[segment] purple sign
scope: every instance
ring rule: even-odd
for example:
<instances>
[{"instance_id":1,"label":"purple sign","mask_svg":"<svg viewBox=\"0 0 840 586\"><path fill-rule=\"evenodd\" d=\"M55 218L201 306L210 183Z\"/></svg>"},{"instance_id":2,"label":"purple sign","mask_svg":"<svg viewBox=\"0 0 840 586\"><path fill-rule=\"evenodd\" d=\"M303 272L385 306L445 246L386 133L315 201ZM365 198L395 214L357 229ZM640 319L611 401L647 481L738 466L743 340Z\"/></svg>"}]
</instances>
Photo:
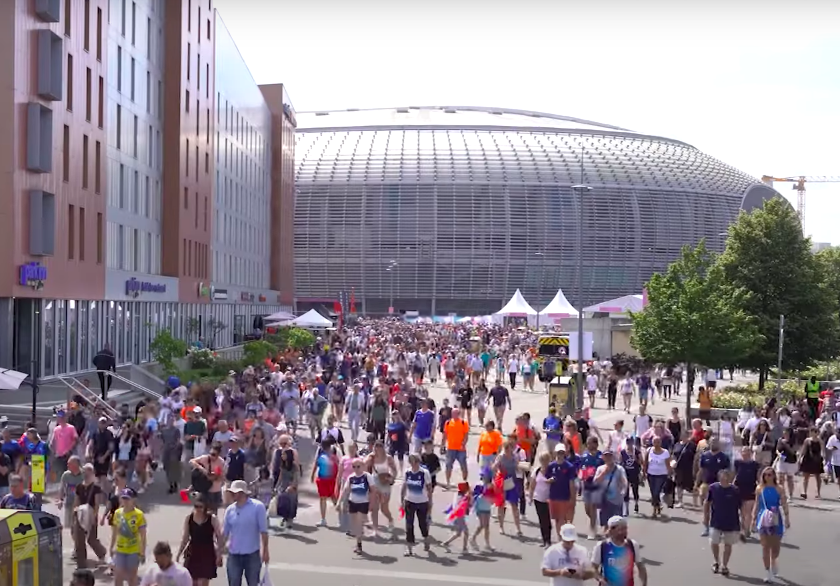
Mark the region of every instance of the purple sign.
<instances>
[{"instance_id":1,"label":"purple sign","mask_svg":"<svg viewBox=\"0 0 840 586\"><path fill-rule=\"evenodd\" d=\"M20 266L19 271L19 282L21 286L37 286L42 284L47 278L47 268L38 262L30 262Z\"/></svg>"},{"instance_id":2,"label":"purple sign","mask_svg":"<svg viewBox=\"0 0 840 586\"><path fill-rule=\"evenodd\" d=\"M131 278L125 282L125 295L137 297L141 293L166 293L166 284L139 281L135 278Z\"/></svg>"}]
</instances>

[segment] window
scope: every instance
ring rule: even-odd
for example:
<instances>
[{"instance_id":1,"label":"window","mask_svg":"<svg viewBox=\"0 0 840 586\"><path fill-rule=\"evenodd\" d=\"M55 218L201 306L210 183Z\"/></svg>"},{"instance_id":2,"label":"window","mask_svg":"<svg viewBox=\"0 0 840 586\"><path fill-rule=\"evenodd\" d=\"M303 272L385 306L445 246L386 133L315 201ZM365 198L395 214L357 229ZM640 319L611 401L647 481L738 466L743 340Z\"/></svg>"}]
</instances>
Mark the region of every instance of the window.
<instances>
[{"instance_id":1,"label":"window","mask_svg":"<svg viewBox=\"0 0 840 586\"><path fill-rule=\"evenodd\" d=\"M125 200L125 168L124 164L119 165L118 185L117 202L117 206L121 209L126 209Z\"/></svg>"},{"instance_id":2,"label":"window","mask_svg":"<svg viewBox=\"0 0 840 586\"><path fill-rule=\"evenodd\" d=\"M44 191L34 190L29 192L29 254L37 256L53 255L55 251L56 213L55 202L55 194Z\"/></svg>"},{"instance_id":3,"label":"window","mask_svg":"<svg viewBox=\"0 0 840 586\"><path fill-rule=\"evenodd\" d=\"M86 213L84 207L79 207L79 251L78 249L79 255L78 256L80 261L85 261L85 252L86 230Z\"/></svg>"},{"instance_id":4,"label":"window","mask_svg":"<svg viewBox=\"0 0 840 586\"><path fill-rule=\"evenodd\" d=\"M68 111L73 111L73 56L68 53L67 58L67 76L66 99L66 107Z\"/></svg>"},{"instance_id":5,"label":"window","mask_svg":"<svg viewBox=\"0 0 840 586\"><path fill-rule=\"evenodd\" d=\"M191 29L192 7L191 0L188 0L187 7L187 23L188 31L192 30Z\"/></svg>"},{"instance_id":6,"label":"window","mask_svg":"<svg viewBox=\"0 0 840 586\"><path fill-rule=\"evenodd\" d=\"M62 154L63 158L63 182L69 182L70 172L70 129L68 125L64 125L63 132L63 150Z\"/></svg>"},{"instance_id":7,"label":"window","mask_svg":"<svg viewBox=\"0 0 840 586\"><path fill-rule=\"evenodd\" d=\"M75 245L76 241L75 220L76 222L75 213L75 206L71 204L69 205L68 220L68 259L73 260L75 256Z\"/></svg>"},{"instance_id":8,"label":"window","mask_svg":"<svg viewBox=\"0 0 840 586\"><path fill-rule=\"evenodd\" d=\"M52 23L60 22L61 18L61 7L60 0L35 0L35 13L42 21Z\"/></svg>"},{"instance_id":9,"label":"window","mask_svg":"<svg viewBox=\"0 0 840 586\"><path fill-rule=\"evenodd\" d=\"M101 76L99 76L98 93L98 127L102 130L104 123L104 78Z\"/></svg>"},{"instance_id":10,"label":"window","mask_svg":"<svg viewBox=\"0 0 840 586\"><path fill-rule=\"evenodd\" d=\"M205 174L209 174L209 163L210 159L209 152L205 152Z\"/></svg>"},{"instance_id":11,"label":"window","mask_svg":"<svg viewBox=\"0 0 840 586\"><path fill-rule=\"evenodd\" d=\"M117 64L117 91L121 93L122 87L122 47L118 46L117 49L116 66Z\"/></svg>"},{"instance_id":12,"label":"window","mask_svg":"<svg viewBox=\"0 0 840 586\"><path fill-rule=\"evenodd\" d=\"M126 37L126 0L122 0L121 5L121 33L122 37Z\"/></svg>"},{"instance_id":13,"label":"window","mask_svg":"<svg viewBox=\"0 0 840 586\"><path fill-rule=\"evenodd\" d=\"M208 198L206 195L204 198L204 228L205 232L208 231L208 209L209 205L208 202Z\"/></svg>"},{"instance_id":14,"label":"window","mask_svg":"<svg viewBox=\"0 0 840 586\"><path fill-rule=\"evenodd\" d=\"M133 134L133 155L136 159L138 156L138 145L139 123L139 119L137 115L134 115Z\"/></svg>"},{"instance_id":15,"label":"window","mask_svg":"<svg viewBox=\"0 0 840 586\"><path fill-rule=\"evenodd\" d=\"M95 141L94 166L94 179L95 183L94 190L98 195L101 191L101 145L100 141Z\"/></svg>"},{"instance_id":16,"label":"window","mask_svg":"<svg viewBox=\"0 0 840 586\"><path fill-rule=\"evenodd\" d=\"M131 29L131 43L133 47L136 42L136 2L132 2Z\"/></svg>"},{"instance_id":17,"label":"window","mask_svg":"<svg viewBox=\"0 0 840 586\"><path fill-rule=\"evenodd\" d=\"M117 262L116 264L118 269L125 269L125 230L123 225L118 225L117 253Z\"/></svg>"},{"instance_id":18,"label":"window","mask_svg":"<svg viewBox=\"0 0 840 586\"><path fill-rule=\"evenodd\" d=\"M48 101L61 101L63 94L63 69L64 65L63 52L63 39L48 29L39 29L37 33L37 84L39 96Z\"/></svg>"},{"instance_id":19,"label":"window","mask_svg":"<svg viewBox=\"0 0 840 586\"><path fill-rule=\"evenodd\" d=\"M136 65L136 61L132 56L130 64L130 99L135 102L135 83Z\"/></svg>"},{"instance_id":20,"label":"window","mask_svg":"<svg viewBox=\"0 0 840 586\"><path fill-rule=\"evenodd\" d=\"M191 47L190 43L187 43L187 54L186 58L187 64L186 76L187 80L190 80L191 64Z\"/></svg>"},{"instance_id":21,"label":"window","mask_svg":"<svg viewBox=\"0 0 840 586\"><path fill-rule=\"evenodd\" d=\"M147 20L147 60L152 61L152 25L150 17Z\"/></svg>"},{"instance_id":22,"label":"window","mask_svg":"<svg viewBox=\"0 0 840 586\"><path fill-rule=\"evenodd\" d=\"M185 110L188 114L190 111L190 93L188 88L186 91L185 89Z\"/></svg>"},{"instance_id":23,"label":"window","mask_svg":"<svg viewBox=\"0 0 840 586\"><path fill-rule=\"evenodd\" d=\"M84 12L83 45L83 49L87 52L89 52L90 42L90 0L84 0Z\"/></svg>"},{"instance_id":24,"label":"window","mask_svg":"<svg viewBox=\"0 0 840 586\"><path fill-rule=\"evenodd\" d=\"M104 242L103 225L103 213L97 213L97 224L96 228L97 246L97 253L96 260L97 264L102 264L103 260L103 246Z\"/></svg>"},{"instance_id":25,"label":"window","mask_svg":"<svg viewBox=\"0 0 840 586\"><path fill-rule=\"evenodd\" d=\"M208 107L206 110L206 126L205 130L206 134L206 144L210 145L210 110Z\"/></svg>"},{"instance_id":26,"label":"window","mask_svg":"<svg viewBox=\"0 0 840 586\"><path fill-rule=\"evenodd\" d=\"M211 21L208 17L207 22L206 33L206 37L209 41L210 40L211 34Z\"/></svg>"},{"instance_id":27,"label":"window","mask_svg":"<svg viewBox=\"0 0 840 586\"><path fill-rule=\"evenodd\" d=\"M200 90L201 86L201 68L200 53L197 53L197 58L196 62L197 68L196 72L197 90L201 91Z\"/></svg>"},{"instance_id":28,"label":"window","mask_svg":"<svg viewBox=\"0 0 840 586\"><path fill-rule=\"evenodd\" d=\"M92 106L92 71L90 68L86 68L86 96L85 119L87 122L91 122Z\"/></svg>"},{"instance_id":29,"label":"window","mask_svg":"<svg viewBox=\"0 0 840 586\"><path fill-rule=\"evenodd\" d=\"M147 158L147 163L149 167L153 167L154 156L153 155L153 130L152 125L148 125L147 145L148 149Z\"/></svg>"},{"instance_id":30,"label":"window","mask_svg":"<svg viewBox=\"0 0 840 586\"><path fill-rule=\"evenodd\" d=\"M185 167L186 177L189 177L190 157L190 144L189 139L186 139L185 158L186 158L185 163Z\"/></svg>"},{"instance_id":31,"label":"window","mask_svg":"<svg viewBox=\"0 0 840 586\"><path fill-rule=\"evenodd\" d=\"M184 189L184 199L183 197L184 209L187 210L188 208L189 200L189 196L188 189L186 186Z\"/></svg>"},{"instance_id":32,"label":"window","mask_svg":"<svg viewBox=\"0 0 840 586\"><path fill-rule=\"evenodd\" d=\"M146 74L146 112L151 114L151 73L147 69Z\"/></svg>"},{"instance_id":33,"label":"window","mask_svg":"<svg viewBox=\"0 0 840 586\"><path fill-rule=\"evenodd\" d=\"M103 22L102 9L97 7L97 20L96 25L97 29L96 32L97 37L96 56L97 60L101 62L102 58L103 36Z\"/></svg>"},{"instance_id":34,"label":"window","mask_svg":"<svg viewBox=\"0 0 840 586\"><path fill-rule=\"evenodd\" d=\"M197 191L194 194L194 227L198 230L199 222L199 195Z\"/></svg>"},{"instance_id":35,"label":"window","mask_svg":"<svg viewBox=\"0 0 840 586\"><path fill-rule=\"evenodd\" d=\"M209 62L205 64L205 77L206 83L205 81L206 98L210 99L209 98L210 89L210 85L209 81L210 79Z\"/></svg>"},{"instance_id":36,"label":"window","mask_svg":"<svg viewBox=\"0 0 840 586\"><path fill-rule=\"evenodd\" d=\"M182 255L182 271L186 276L187 268L187 240L182 238L182 246L183 250Z\"/></svg>"},{"instance_id":37,"label":"window","mask_svg":"<svg viewBox=\"0 0 840 586\"><path fill-rule=\"evenodd\" d=\"M199 174L199 167L200 161L199 152L199 148L196 144L195 149L195 174L196 180L198 180Z\"/></svg>"},{"instance_id":38,"label":"window","mask_svg":"<svg viewBox=\"0 0 840 586\"><path fill-rule=\"evenodd\" d=\"M200 44L201 34L201 25L202 21L201 12L201 7L198 8L197 19L197 39Z\"/></svg>"},{"instance_id":39,"label":"window","mask_svg":"<svg viewBox=\"0 0 840 586\"><path fill-rule=\"evenodd\" d=\"M64 35L69 38L71 35L71 24L72 20L71 9L72 0L65 0L64 7Z\"/></svg>"},{"instance_id":40,"label":"window","mask_svg":"<svg viewBox=\"0 0 840 586\"><path fill-rule=\"evenodd\" d=\"M131 270L136 271L140 270L140 230L136 229L132 229L133 237L133 259Z\"/></svg>"},{"instance_id":41,"label":"window","mask_svg":"<svg viewBox=\"0 0 840 586\"><path fill-rule=\"evenodd\" d=\"M116 108L116 148L121 151L122 120L122 106L118 104Z\"/></svg>"},{"instance_id":42,"label":"window","mask_svg":"<svg viewBox=\"0 0 840 586\"><path fill-rule=\"evenodd\" d=\"M89 138L87 135L83 135L82 162L82 189L88 189L89 177L89 172L88 168L89 164Z\"/></svg>"}]
</instances>

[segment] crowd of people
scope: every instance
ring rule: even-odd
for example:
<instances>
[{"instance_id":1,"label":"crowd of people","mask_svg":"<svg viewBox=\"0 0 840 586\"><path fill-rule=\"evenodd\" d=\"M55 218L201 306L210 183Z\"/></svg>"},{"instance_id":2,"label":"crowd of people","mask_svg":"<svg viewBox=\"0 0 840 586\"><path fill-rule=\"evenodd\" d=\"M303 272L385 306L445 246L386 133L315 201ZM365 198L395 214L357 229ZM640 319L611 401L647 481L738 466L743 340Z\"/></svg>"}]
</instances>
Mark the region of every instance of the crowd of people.
<instances>
[{"instance_id":1,"label":"crowd of people","mask_svg":"<svg viewBox=\"0 0 840 586\"><path fill-rule=\"evenodd\" d=\"M534 379L558 367L535 358L536 334L525 329L499 326L414 325L394 320L361 321L302 351L288 350L262 364L251 365L216 386L171 384L162 400L117 406L115 411L84 404L80 397L60 412L46 442L31 428L18 441L5 432L0 467L9 484L0 508L40 508L40 495L28 491L30 455L46 454L60 487L58 501L74 542L74 559L81 571L91 566L88 547L99 563L112 566L116 585L138 585L147 550L145 517L136 500L152 482L166 482L168 491L191 505L177 548L158 542L143 584L158 584L157 575L171 576L173 584L207 585L224 566L228 584L256 586L269 559L268 532L271 517L279 519L278 531L294 531L299 491L307 479L317 488L321 526L334 523L351 537L356 552L362 554L368 538L396 539L395 525L404 525L405 556L413 556L419 540L425 550L438 543L448 550L457 541L463 550L493 550L491 523L506 534L511 520L515 538L522 535L522 518L534 511L546 551L543 572L546 576L575 579L598 575L614 586L608 568L638 566L644 584L645 570L627 533L627 518L640 511L640 486L649 486L651 518L666 517L665 509L693 507L702 515L714 557L713 571L728 575L733 544L759 536L767 581L775 580L781 536L790 525L789 504L797 471L803 474L803 497L812 478L819 498L823 475L840 472L840 419L831 411L818 429L806 405L769 403L758 409L745 409L737 419L724 419L713 433L709 420L714 384L699 388L700 416L686 429L678 407L664 420L647 414L648 404L680 393L681 370L675 366L632 375L615 372L607 361L587 364L586 383L590 406L568 413L553 405L542 422L513 411L512 391L520 374L527 389L534 389ZM626 416L609 431L598 429L589 412L600 400L613 409L620 393ZM431 536L432 518L442 513L432 505L443 500L448 534ZM298 450L301 440L317 445L313 466L304 470ZM592 554L580 555L576 517L590 540L599 540ZM450 392L437 406L428 389L443 381ZM479 429L476 453L467 450L473 425ZM97 535L106 524L112 529L107 548ZM557 559L578 560L559 569Z\"/></svg>"}]
</instances>

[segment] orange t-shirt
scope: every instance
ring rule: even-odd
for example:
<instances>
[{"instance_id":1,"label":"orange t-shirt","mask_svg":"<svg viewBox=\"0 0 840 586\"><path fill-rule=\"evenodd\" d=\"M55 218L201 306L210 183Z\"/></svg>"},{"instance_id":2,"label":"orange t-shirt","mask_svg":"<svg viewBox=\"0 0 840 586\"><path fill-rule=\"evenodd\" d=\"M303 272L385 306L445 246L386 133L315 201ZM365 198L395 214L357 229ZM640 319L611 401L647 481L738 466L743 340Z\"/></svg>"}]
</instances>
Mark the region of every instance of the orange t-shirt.
<instances>
[{"instance_id":1,"label":"orange t-shirt","mask_svg":"<svg viewBox=\"0 0 840 586\"><path fill-rule=\"evenodd\" d=\"M579 433L575 432L573 433L565 433L564 435L566 440L572 443L572 448L575 454L581 454L581 437Z\"/></svg>"},{"instance_id":2,"label":"orange t-shirt","mask_svg":"<svg viewBox=\"0 0 840 586\"><path fill-rule=\"evenodd\" d=\"M480 437L478 447L479 454L482 456L489 456L496 455L503 442L502 434L497 429L492 431L484 431Z\"/></svg>"},{"instance_id":3,"label":"orange t-shirt","mask_svg":"<svg viewBox=\"0 0 840 586\"><path fill-rule=\"evenodd\" d=\"M531 454L536 438L534 431L529 427L517 427L517 443L521 449L522 449L529 455Z\"/></svg>"},{"instance_id":4,"label":"orange t-shirt","mask_svg":"<svg viewBox=\"0 0 840 586\"><path fill-rule=\"evenodd\" d=\"M461 419L457 420L451 419L445 424L445 431L447 439L447 449L459 451L464 449L464 441L466 438L469 431L469 425L465 420Z\"/></svg>"}]
</instances>

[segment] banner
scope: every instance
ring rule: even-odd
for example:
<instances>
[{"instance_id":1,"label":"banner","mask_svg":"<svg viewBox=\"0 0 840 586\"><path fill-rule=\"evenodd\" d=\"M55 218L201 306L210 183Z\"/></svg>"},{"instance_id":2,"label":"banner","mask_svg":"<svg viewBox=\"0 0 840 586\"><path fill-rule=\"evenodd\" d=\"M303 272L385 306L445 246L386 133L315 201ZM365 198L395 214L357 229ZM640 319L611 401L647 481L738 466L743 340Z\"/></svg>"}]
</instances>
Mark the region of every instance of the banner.
<instances>
[{"instance_id":1,"label":"banner","mask_svg":"<svg viewBox=\"0 0 840 586\"><path fill-rule=\"evenodd\" d=\"M31 455L31 491L34 493L45 493L46 475L46 467L45 456L41 455Z\"/></svg>"}]
</instances>

